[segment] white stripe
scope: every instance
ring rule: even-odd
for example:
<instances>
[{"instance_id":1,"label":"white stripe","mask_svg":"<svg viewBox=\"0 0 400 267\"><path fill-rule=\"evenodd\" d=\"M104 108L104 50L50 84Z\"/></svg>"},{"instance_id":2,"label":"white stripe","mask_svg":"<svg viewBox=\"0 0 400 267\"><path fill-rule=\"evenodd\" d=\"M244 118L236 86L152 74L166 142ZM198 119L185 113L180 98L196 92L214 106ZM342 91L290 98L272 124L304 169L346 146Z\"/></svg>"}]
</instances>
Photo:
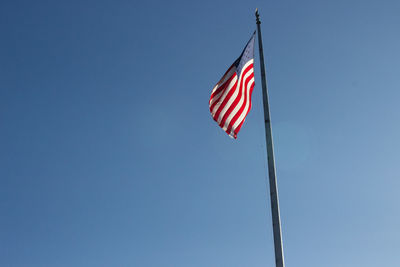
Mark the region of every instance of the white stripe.
<instances>
[{"instance_id":1,"label":"white stripe","mask_svg":"<svg viewBox=\"0 0 400 267\"><path fill-rule=\"evenodd\" d=\"M236 87L234 86L237 80L237 75L235 75L235 76L231 81L225 90L223 90L224 92L221 98L217 100L219 101L218 102L214 107L211 113L213 118L219 107L222 103L226 96L233 87L233 89L234 91Z\"/></svg>"},{"instance_id":2,"label":"white stripe","mask_svg":"<svg viewBox=\"0 0 400 267\"><path fill-rule=\"evenodd\" d=\"M221 81L217 83L217 84L214 88L211 94L211 95L220 87L228 80L231 78L234 73L237 67L233 66L227 75L225 75L222 79L221 77L222 83ZM211 107L212 106L214 102L218 101L220 96L228 89L226 87L225 90L221 90L218 94L211 98L209 102L209 107ZM229 87L229 85L226 86Z\"/></svg>"},{"instance_id":3,"label":"white stripe","mask_svg":"<svg viewBox=\"0 0 400 267\"><path fill-rule=\"evenodd\" d=\"M248 86L251 81L254 81L254 77L253 76L245 85L244 83L243 89L241 93L240 99L239 101L235 107L230 113L224 124L223 129L226 131L232 119L240 109L242 106L245 99L244 95L249 89L249 87ZM250 69L246 74L242 82L245 83L246 79L252 74L254 73L253 70L254 69Z\"/></svg>"},{"instance_id":4,"label":"white stripe","mask_svg":"<svg viewBox=\"0 0 400 267\"><path fill-rule=\"evenodd\" d=\"M221 80L217 83L212 91L211 95L223 84L229 79L236 70L236 68L234 65L229 72L221 78Z\"/></svg>"},{"instance_id":5,"label":"white stripe","mask_svg":"<svg viewBox=\"0 0 400 267\"><path fill-rule=\"evenodd\" d=\"M232 104L236 98L236 97L239 93L239 90L236 89L241 88L240 84L244 82L251 73L253 73L253 68L252 68L246 72L245 76L243 78L243 74L246 68L253 63L253 59L250 59L243 67L239 77L240 77L238 85L235 89L235 91L228 101L224 107L221 111L218 118L217 122L220 123L222 119L226 112ZM242 96L243 98L243 94L242 92Z\"/></svg>"},{"instance_id":6,"label":"white stripe","mask_svg":"<svg viewBox=\"0 0 400 267\"><path fill-rule=\"evenodd\" d=\"M220 123L221 122L223 117L227 111L231 106L235 100L238 94L240 93L240 98L239 102L236 106L234 110L230 113L228 118L232 116L232 112L236 110L239 105L239 107L241 106L243 101L244 101L244 95L246 91L246 87L244 83L245 83L246 79L253 73L253 69L250 69L243 77L243 73L241 76L240 82L242 85L241 87L237 86L237 89L235 92L229 100L222 111L221 112L218 119L218 123ZM242 88L242 91L237 90L240 88Z\"/></svg>"},{"instance_id":7,"label":"white stripe","mask_svg":"<svg viewBox=\"0 0 400 267\"><path fill-rule=\"evenodd\" d=\"M251 100L249 98L249 94L251 87L251 86L254 82L254 75L246 84L244 87L241 98L239 102L232 112L231 112L229 116L225 122L223 128L226 131L228 128L231 121L236 115L242 107L243 105L247 105ZM243 95L245 92L247 96L246 99L246 103L242 103L245 101L245 97ZM245 112L246 108L242 111L242 113ZM240 118L239 116L238 120Z\"/></svg>"},{"instance_id":8,"label":"white stripe","mask_svg":"<svg viewBox=\"0 0 400 267\"><path fill-rule=\"evenodd\" d=\"M214 102L218 101L220 96L221 96L224 91L223 89L222 91L221 91L211 99L210 98L209 107L211 107Z\"/></svg>"},{"instance_id":9,"label":"white stripe","mask_svg":"<svg viewBox=\"0 0 400 267\"><path fill-rule=\"evenodd\" d=\"M245 120L247 114L247 110L248 110L251 103L250 99L249 101L247 101L245 109L242 112L239 117L234 124L231 129L230 135L234 136L235 133L240 124ZM251 86L254 86L254 79L251 80L253 81L249 82L248 91L249 93L250 91Z\"/></svg>"},{"instance_id":10,"label":"white stripe","mask_svg":"<svg viewBox=\"0 0 400 267\"><path fill-rule=\"evenodd\" d=\"M250 94L250 89L252 85L253 87L254 81L254 76L249 82L247 92L247 98L248 100L244 109L242 113L239 117L237 121L234 124L232 128L232 129L236 129L245 118L246 115L249 108L249 106L251 102L249 94Z\"/></svg>"}]
</instances>

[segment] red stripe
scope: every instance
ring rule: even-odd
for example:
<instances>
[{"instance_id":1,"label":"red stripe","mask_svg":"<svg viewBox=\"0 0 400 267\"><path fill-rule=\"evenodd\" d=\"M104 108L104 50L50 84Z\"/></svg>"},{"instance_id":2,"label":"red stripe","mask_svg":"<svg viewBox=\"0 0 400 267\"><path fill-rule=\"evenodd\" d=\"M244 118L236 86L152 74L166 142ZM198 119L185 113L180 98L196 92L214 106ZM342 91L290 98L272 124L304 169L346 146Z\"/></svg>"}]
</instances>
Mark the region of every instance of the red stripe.
<instances>
[{"instance_id":1,"label":"red stripe","mask_svg":"<svg viewBox=\"0 0 400 267\"><path fill-rule=\"evenodd\" d=\"M243 81L242 78L244 77L243 72L247 73L248 70L251 69L250 64L242 73L239 78L239 89L238 87L232 88L232 89L225 98L215 114L215 119L217 122L218 124L218 118L220 113L224 108L229 100L230 100L235 91L241 91Z\"/></svg>"},{"instance_id":2,"label":"red stripe","mask_svg":"<svg viewBox=\"0 0 400 267\"><path fill-rule=\"evenodd\" d=\"M234 116L229 123L229 125L226 131L230 133L232 130L232 128L233 126L242 114L247 103L249 102L249 107L248 112L250 109L251 105L251 97L252 89L254 86L254 81L252 84L250 88L248 89L250 90L249 97L250 99L247 99L247 87L249 83L250 80L254 77L254 73L253 73L246 79L246 83L244 87L244 90L246 90L246 92L244 96L245 97L243 102L242 105L238 111ZM238 132L237 130L236 134ZM246 117L245 115L244 118ZM235 132L235 129L234 130Z\"/></svg>"},{"instance_id":3,"label":"red stripe","mask_svg":"<svg viewBox=\"0 0 400 267\"><path fill-rule=\"evenodd\" d=\"M218 118L220 113L225 106L227 102L228 102L232 95L237 89L238 82L237 79L234 85L230 90L226 96L222 101L222 102L218 108L214 116L214 120L218 123Z\"/></svg>"},{"instance_id":4,"label":"red stripe","mask_svg":"<svg viewBox=\"0 0 400 267\"><path fill-rule=\"evenodd\" d=\"M250 99L249 108L246 113L246 114L243 119L241 123L238 126L233 132L234 132L234 137L236 140L237 136L237 135L241 128L251 108L252 103L251 102L251 101ZM250 90L250 94L249 95L251 100L251 97L254 87L254 83L253 83Z\"/></svg>"},{"instance_id":5,"label":"red stripe","mask_svg":"<svg viewBox=\"0 0 400 267\"><path fill-rule=\"evenodd\" d=\"M224 90L225 90L232 80L233 79L235 78L236 74L237 73L233 73L233 75L222 85L212 94L210 100L209 99L209 104L213 101L215 96L220 92ZM218 98L219 99L222 97L223 93L217 98L216 98L214 103L211 105L210 106L210 111L211 113L214 107L218 102Z\"/></svg>"},{"instance_id":6,"label":"red stripe","mask_svg":"<svg viewBox=\"0 0 400 267\"><path fill-rule=\"evenodd\" d=\"M230 115L231 113L240 101L241 97L242 99L243 92L247 86L248 80L249 81L253 76L254 78L254 73L252 73L244 82L246 85L246 86L243 86L243 81L241 78L240 88L239 86L239 92L235 99L230 106L224 116L219 125L221 127L223 127L227 119ZM253 64L250 64L244 71L241 76L241 77L245 77L245 76L248 72L252 70L253 66Z\"/></svg>"},{"instance_id":7,"label":"red stripe","mask_svg":"<svg viewBox=\"0 0 400 267\"><path fill-rule=\"evenodd\" d=\"M242 113L248 101L247 96L247 87L249 82L254 76L254 72L246 79L245 84L245 86L243 86L244 94L244 99L242 105L230 121L228 122L229 124L227 128L227 131L230 133L234 124L240 116Z\"/></svg>"},{"instance_id":8,"label":"red stripe","mask_svg":"<svg viewBox=\"0 0 400 267\"><path fill-rule=\"evenodd\" d=\"M219 85L219 86L219 87L216 91L211 94L210 100L221 91L220 87L226 85L228 81L232 79L234 73L232 73L232 76L226 81L221 85L220 85L219 84L224 80L227 74L231 71L234 66L234 64L229 67L229 68L222 77L217 83L217 84L215 85Z\"/></svg>"}]
</instances>

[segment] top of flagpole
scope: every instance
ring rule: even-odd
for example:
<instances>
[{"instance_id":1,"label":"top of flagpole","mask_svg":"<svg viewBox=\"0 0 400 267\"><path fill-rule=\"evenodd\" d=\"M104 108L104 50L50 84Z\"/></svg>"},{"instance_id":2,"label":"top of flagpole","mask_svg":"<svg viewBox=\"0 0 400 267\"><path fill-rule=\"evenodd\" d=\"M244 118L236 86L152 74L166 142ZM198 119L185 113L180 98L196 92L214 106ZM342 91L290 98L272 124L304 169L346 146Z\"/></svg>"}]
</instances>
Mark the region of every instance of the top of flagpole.
<instances>
[{"instance_id":1,"label":"top of flagpole","mask_svg":"<svg viewBox=\"0 0 400 267\"><path fill-rule=\"evenodd\" d=\"M257 9L256 7L255 14L256 18L256 22L257 24L261 24L259 17L258 7Z\"/></svg>"}]
</instances>

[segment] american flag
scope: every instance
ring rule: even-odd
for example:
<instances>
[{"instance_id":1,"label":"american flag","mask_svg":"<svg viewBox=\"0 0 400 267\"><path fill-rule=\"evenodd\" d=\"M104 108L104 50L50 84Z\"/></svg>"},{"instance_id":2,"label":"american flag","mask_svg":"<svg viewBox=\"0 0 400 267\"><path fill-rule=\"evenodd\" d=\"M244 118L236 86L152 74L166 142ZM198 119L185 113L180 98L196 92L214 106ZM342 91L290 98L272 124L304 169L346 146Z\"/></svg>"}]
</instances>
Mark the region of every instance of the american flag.
<instances>
[{"instance_id":1,"label":"american flag","mask_svg":"<svg viewBox=\"0 0 400 267\"><path fill-rule=\"evenodd\" d=\"M211 95L209 102L210 111L213 118L228 135L236 139L239 132L251 107L251 96L254 86L254 69L253 65L254 61L254 53L255 31L254 33L240 56L230 67L213 89Z\"/></svg>"}]
</instances>

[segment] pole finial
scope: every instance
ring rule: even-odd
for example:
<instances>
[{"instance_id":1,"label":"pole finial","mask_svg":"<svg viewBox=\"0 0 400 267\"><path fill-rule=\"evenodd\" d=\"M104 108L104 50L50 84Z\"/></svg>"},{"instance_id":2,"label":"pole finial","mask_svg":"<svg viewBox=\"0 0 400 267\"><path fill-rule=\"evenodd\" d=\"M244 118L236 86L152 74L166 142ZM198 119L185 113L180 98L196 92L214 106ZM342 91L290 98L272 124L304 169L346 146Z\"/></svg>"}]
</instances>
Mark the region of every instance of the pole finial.
<instances>
[{"instance_id":1,"label":"pole finial","mask_svg":"<svg viewBox=\"0 0 400 267\"><path fill-rule=\"evenodd\" d=\"M258 7L257 9L256 7L255 14L256 18L256 22L257 24L261 24L259 17Z\"/></svg>"}]
</instances>

